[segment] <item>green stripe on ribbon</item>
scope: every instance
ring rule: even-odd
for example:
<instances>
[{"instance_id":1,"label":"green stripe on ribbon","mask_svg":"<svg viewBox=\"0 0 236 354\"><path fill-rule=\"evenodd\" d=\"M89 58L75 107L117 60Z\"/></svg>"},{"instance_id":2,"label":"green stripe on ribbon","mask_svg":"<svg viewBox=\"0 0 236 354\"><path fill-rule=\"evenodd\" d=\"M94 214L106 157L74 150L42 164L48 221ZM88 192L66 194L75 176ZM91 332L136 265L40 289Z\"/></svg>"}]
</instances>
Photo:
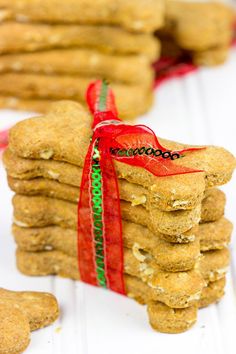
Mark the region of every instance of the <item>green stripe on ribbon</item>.
<instances>
[{"instance_id":1,"label":"green stripe on ribbon","mask_svg":"<svg viewBox=\"0 0 236 354\"><path fill-rule=\"evenodd\" d=\"M107 288L107 284L105 271L104 254L103 229L103 214L102 191L102 179L100 163L100 154L98 148L98 144L96 141L94 148L92 164L91 183L91 188L93 208L92 207L93 213L93 226L95 257L97 280L98 284L102 287Z\"/></svg>"},{"instance_id":2,"label":"green stripe on ribbon","mask_svg":"<svg viewBox=\"0 0 236 354\"><path fill-rule=\"evenodd\" d=\"M103 80L101 86L101 90L99 100L98 110L101 112L106 111L106 109L107 97L109 88L107 83Z\"/></svg>"}]
</instances>

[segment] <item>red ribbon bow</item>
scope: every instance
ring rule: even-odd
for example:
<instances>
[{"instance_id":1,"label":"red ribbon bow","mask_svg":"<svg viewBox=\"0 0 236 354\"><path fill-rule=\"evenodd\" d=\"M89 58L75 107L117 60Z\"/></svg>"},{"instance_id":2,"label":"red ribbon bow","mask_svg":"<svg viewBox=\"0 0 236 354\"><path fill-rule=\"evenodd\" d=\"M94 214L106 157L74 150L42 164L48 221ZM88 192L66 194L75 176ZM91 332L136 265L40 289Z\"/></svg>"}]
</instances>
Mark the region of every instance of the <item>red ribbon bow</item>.
<instances>
[{"instance_id":1,"label":"red ribbon bow","mask_svg":"<svg viewBox=\"0 0 236 354\"><path fill-rule=\"evenodd\" d=\"M119 192L117 178L112 159L134 166L141 167L156 176L160 177L197 172L201 172L174 164L173 160L185 154L200 149L195 148L173 151L164 148L159 142L154 132L145 125L130 125L122 123L117 114L113 92L104 81L96 81L89 86L87 93L87 102L94 119L92 125L93 133L85 160L80 191L80 198L78 208L78 252L80 276L82 281L93 285L105 287L125 295L123 259L122 224L120 207Z\"/></svg>"}]
</instances>

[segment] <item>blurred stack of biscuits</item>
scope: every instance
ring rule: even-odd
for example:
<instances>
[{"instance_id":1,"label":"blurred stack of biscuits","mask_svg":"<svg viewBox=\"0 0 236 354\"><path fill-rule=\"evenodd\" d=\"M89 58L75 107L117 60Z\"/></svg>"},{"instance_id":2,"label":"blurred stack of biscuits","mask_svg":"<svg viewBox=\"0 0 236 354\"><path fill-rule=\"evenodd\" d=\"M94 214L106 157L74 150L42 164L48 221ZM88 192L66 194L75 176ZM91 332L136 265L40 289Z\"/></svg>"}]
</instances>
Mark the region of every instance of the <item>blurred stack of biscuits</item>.
<instances>
[{"instance_id":1,"label":"blurred stack of biscuits","mask_svg":"<svg viewBox=\"0 0 236 354\"><path fill-rule=\"evenodd\" d=\"M229 51L234 35L234 24L236 20L236 15L234 9L223 2L211 1L202 2L192 1L166 0L166 12L165 25L157 34L162 43L162 56L167 57L189 57L197 65L201 65L212 66L222 64L228 57Z\"/></svg>"},{"instance_id":2,"label":"blurred stack of biscuits","mask_svg":"<svg viewBox=\"0 0 236 354\"><path fill-rule=\"evenodd\" d=\"M151 107L154 72L151 64L160 57L160 42L154 37L154 32L164 25L164 0L118 0L114 1L106 0L66 0L30 0L0 0L0 16L1 20L0 31L0 69L1 73L0 88L0 106L38 111L45 111L51 102L60 99L72 99L81 103L85 103L85 93L88 85L93 79L104 78L110 82L116 96L118 108L121 118L134 118L146 112Z\"/></svg>"}]
</instances>

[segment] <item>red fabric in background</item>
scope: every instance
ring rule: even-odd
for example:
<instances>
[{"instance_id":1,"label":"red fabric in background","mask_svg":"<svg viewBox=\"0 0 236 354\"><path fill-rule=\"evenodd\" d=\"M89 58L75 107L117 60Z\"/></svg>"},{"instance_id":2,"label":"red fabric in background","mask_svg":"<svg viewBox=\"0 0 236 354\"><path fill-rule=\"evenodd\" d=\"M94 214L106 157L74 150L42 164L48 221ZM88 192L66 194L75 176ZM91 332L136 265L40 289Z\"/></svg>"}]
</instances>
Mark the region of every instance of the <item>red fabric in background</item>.
<instances>
[{"instance_id":1,"label":"red fabric in background","mask_svg":"<svg viewBox=\"0 0 236 354\"><path fill-rule=\"evenodd\" d=\"M192 72L193 72L197 71L199 67L196 65L194 65L190 57L186 55L182 55L182 56L174 58L175 57L163 57L153 64L153 66L155 70L156 75L155 76L154 88L158 87L163 83L171 79L176 78L182 77ZM235 24L234 37L232 42L232 46L236 46L236 22Z\"/></svg>"}]
</instances>

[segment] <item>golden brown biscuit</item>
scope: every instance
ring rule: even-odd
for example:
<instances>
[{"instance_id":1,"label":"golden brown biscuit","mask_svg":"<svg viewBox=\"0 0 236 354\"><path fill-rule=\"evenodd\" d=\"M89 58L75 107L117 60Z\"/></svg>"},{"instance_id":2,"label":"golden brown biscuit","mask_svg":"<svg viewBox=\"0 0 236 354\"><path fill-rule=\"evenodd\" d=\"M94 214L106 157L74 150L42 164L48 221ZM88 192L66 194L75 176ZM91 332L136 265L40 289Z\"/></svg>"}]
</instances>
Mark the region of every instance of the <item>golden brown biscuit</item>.
<instances>
[{"instance_id":1,"label":"golden brown biscuit","mask_svg":"<svg viewBox=\"0 0 236 354\"><path fill-rule=\"evenodd\" d=\"M202 256L199 263L197 263L197 267L206 281L209 282L213 282L222 278L225 277L227 271L229 266L230 260L230 253L228 248L224 248L220 250L215 250L204 252L203 251Z\"/></svg>"},{"instance_id":2,"label":"golden brown biscuit","mask_svg":"<svg viewBox=\"0 0 236 354\"><path fill-rule=\"evenodd\" d=\"M229 52L229 46L219 46L221 47L212 48L202 51L198 51L192 52L193 63L196 65L201 66L213 66L223 64L227 59Z\"/></svg>"},{"instance_id":3,"label":"golden brown biscuit","mask_svg":"<svg viewBox=\"0 0 236 354\"><path fill-rule=\"evenodd\" d=\"M164 31L172 36L180 47L188 50L201 51L221 46L229 46L233 36L233 31L234 11L223 3L213 2L206 2L202 3L196 2L188 2L167 0L166 17L166 23Z\"/></svg>"},{"instance_id":4,"label":"golden brown biscuit","mask_svg":"<svg viewBox=\"0 0 236 354\"><path fill-rule=\"evenodd\" d=\"M3 155L3 161L8 174L10 177L9 181L10 187L17 191L18 187L22 189L23 195L26 191L26 181L41 177L45 179L61 183L42 182L44 184L48 184L52 193L59 198L63 199L62 194L67 196L69 201L76 201L75 194L78 196L78 189L73 187L80 187L82 174L82 168L73 164L52 160L37 160L22 158L12 153L10 149L6 149ZM121 177L118 181L122 200L130 201L133 205L143 205L147 206L151 205L156 208L164 211L183 210L192 209L201 203L203 197L203 193L199 194L195 199L190 202L187 200L175 200L175 198L168 195L160 195L160 190L156 194L150 189L142 187L140 184L129 182ZM11 177L23 181L18 185ZM66 192L65 188L63 185L70 189L70 193ZM160 178L160 183L164 184L164 180ZM164 192L168 192L167 185ZM36 186L31 185L33 190ZM39 184L37 186L37 190L39 189ZM43 188L41 183L40 186Z\"/></svg>"},{"instance_id":5,"label":"golden brown biscuit","mask_svg":"<svg viewBox=\"0 0 236 354\"><path fill-rule=\"evenodd\" d=\"M222 216L220 219L214 222L210 222L201 224L199 226L200 246L202 251L206 251L216 249L221 249L227 246L229 243L231 239L232 229L233 231L233 226L231 222Z\"/></svg>"},{"instance_id":6,"label":"golden brown biscuit","mask_svg":"<svg viewBox=\"0 0 236 354\"><path fill-rule=\"evenodd\" d=\"M0 53L17 53L30 52L58 48L85 48L97 50L101 52L113 54L114 53L124 55L140 54L148 58L150 62L154 62L158 58L160 45L158 39L148 34L138 33L133 33L125 30L119 27L107 26L77 25L72 25L54 24L54 25L38 23L30 23L10 22L1 23L0 30Z\"/></svg>"},{"instance_id":7,"label":"golden brown biscuit","mask_svg":"<svg viewBox=\"0 0 236 354\"><path fill-rule=\"evenodd\" d=\"M206 284L201 275L198 271L192 270L185 272L178 272L174 273L161 271L156 264L141 262L136 259L130 250L125 249L124 255L125 259L125 264L124 272L135 277L137 277L147 284L150 296L155 301L160 301L165 303L169 306L175 308L182 308L190 306L198 301L201 295L202 289ZM80 280L77 258L68 256L62 252L58 251L34 252L25 252L18 249L16 256L18 269L24 274L33 276L38 275L48 275L52 274L70 278L76 280ZM154 273L150 271L150 267L155 267ZM133 292L130 284L129 292Z\"/></svg>"},{"instance_id":8,"label":"golden brown biscuit","mask_svg":"<svg viewBox=\"0 0 236 354\"><path fill-rule=\"evenodd\" d=\"M219 219L224 215L224 211L226 202L226 197L224 193L224 192L219 189L215 188L211 188L207 190L206 190L204 199L202 203L201 218L202 222L207 223L205 222L210 222L215 221Z\"/></svg>"},{"instance_id":9,"label":"golden brown biscuit","mask_svg":"<svg viewBox=\"0 0 236 354\"><path fill-rule=\"evenodd\" d=\"M97 78L96 76L90 77L63 75L24 74L19 73L1 73L0 90L0 94L4 96L14 96L25 99L48 99L54 101L61 99L71 99L79 102L85 105L86 92L89 84ZM131 119L143 114L152 106L153 94L152 85L148 84L130 85L114 83L110 85L113 88L116 98L117 107L120 117L124 119ZM15 85L11 85L13 81ZM138 96L142 99L137 99Z\"/></svg>"},{"instance_id":10,"label":"golden brown biscuit","mask_svg":"<svg viewBox=\"0 0 236 354\"><path fill-rule=\"evenodd\" d=\"M1 109L7 109L24 111L31 112L35 115L41 113L46 113L56 101L57 100L37 99L23 99L19 97L8 95L0 95L0 105Z\"/></svg>"},{"instance_id":11,"label":"golden brown biscuit","mask_svg":"<svg viewBox=\"0 0 236 354\"><path fill-rule=\"evenodd\" d=\"M215 231L209 222L201 233L201 228L204 224L201 225L198 232L196 233L197 237L195 241L185 244L170 243L163 240L157 235L153 235L148 229L139 225L132 223L123 221L122 225L123 231L123 242L125 247L132 249L133 254L138 258L145 259L147 253L155 258L156 262L161 269L172 272L181 271L185 271L193 268L200 255L200 250L203 252L211 250L223 249L228 245L230 238L229 234L226 243L227 227L230 233L232 229L231 224L227 219L223 218L220 222L215 222ZM20 227L13 223L13 233L19 249L30 252L34 252L50 250L59 250L71 256L77 256L77 239L78 235L76 230L62 228L58 226L36 227L32 228ZM209 232L206 231L209 224ZM199 244L199 238L201 243Z\"/></svg>"},{"instance_id":12,"label":"golden brown biscuit","mask_svg":"<svg viewBox=\"0 0 236 354\"><path fill-rule=\"evenodd\" d=\"M220 279L212 282L209 282L208 284L206 288L205 286L202 292L201 299L200 299L198 304L199 308L207 307L208 306L213 303L217 302L222 298L224 294L224 290L226 282L226 278L224 277Z\"/></svg>"},{"instance_id":13,"label":"golden brown biscuit","mask_svg":"<svg viewBox=\"0 0 236 354\"><path fill-rule=\"evenodd\" d=\"M196 322L197 318L197 307L201 308L207 306L220 300L220 299L224 294L225 278L223 278L215 282L211 282L203 289L201 297L197 305L193 306L183 309L175 309L171 308L164 304L160 302L153 302L155 301L148 302L148 306L147 306L150 324L156 330L160 332L169 333L180 333L187 330Z\"/></svg>"},{"instance_id":14,"label":"golden brown biscuit","mask_svg":"<svg viewBox=\"0 0 236 354\"><path fill-rule=\"evenodd\" d=\"M98 24L105 24L118 25L132 31L143 32L153 32L158 28L162 26L164 21L164 0L158 0L131 0L128 2L125 0L116 0L115 4L107 0L100 0L95 2L91 0L67 0L66 2L59 0L45 0L43 3L39 0L31 0L30 2L26 0L11 0L11 3L7 0L0 0L1 14L1 19L15 19L21 22L30 22L63 23Z\"/></svg>"},{"instance_id":15,"label":"golden brown biscuit","mask_svg":"<svg viewBox=\"0 0 236 354\"><path fill-rule=\"evenodd\" d=\"M23 352L28 346L30 341L30 329L29 322L26 316L18 309L13 307L8 304L4 304L0 303L0 354L19 354Z\"/></svg>"},{"instance_id":16,"label":"golden brown biscuit","mask_svg":"<svg viewBox=\"0 0 236 354\"><path fill-rule=\"evenodd\" d=\"M13 127L10 132L9 146L11 151L20 157L50 160L49 159L65 161L82 167L87 150L91 133L91 118L84 108L77 103L66 101L62 101L54 106L47 116L24 120ZM182 205L184 201L189 205L203 194L206 186L211 186L220 185L229 181L235 167L235 158L223 148L208 146L207 148L187 155L183 158L174 160L173 163L177 165L180 164L188 167L202 169L205 171L196 173L159 178L141 168L114 161L118 177L123 178L132 183L136 183L149 189L160 198L171 200ZM187 146L160 139L160 143L167 148L175 150L181 149Z\"/></svg>"},{"instance_id":17,"label":"golden brown biscuit","mask_svg":"<svg viewBox=\"0 0 236 354\"><path fill-rule=\"evenodd\" d=\"M0 354L21 354L26 348L30 341L30 331L32 331L46 326L54 322L59 317L59 309L57 301L55 297L48 293L24 291L20 292L12 291L0 288Z\"/></svg>"},{"instance_id":18,"label":"golden brown biscuit","mask_svg":"<svg viewBox=\"0 0 236 354\"><path fill-rule=\"evenodd\" d=\"M151 66L150 60L146 57L142 55L115 55L100 53L99 51L86 49L76 49L56 49L48 51L43 51L34 53L14 54L4 55L0 56L0 72L15 72L32 73L50 75L64 74L67 75L76 75L84 77L96 77L114 82L130 84L152 85L154 78L154 72ZM64 64L68 62L68 66Z\"/></svg>"},{"instance_id":19,"label":"golden brown biscuit","mask_svg":"<svg viewBox=\"0 0 236 354\"><path fill-rule=\"evenodd\" d=\"M69 201L77 203L79 200L80 189L72 185L57 182L55 178L59 179L60 175L53 170L49 170L45 171L51 179L43 178L40 177L29 179L24 180L16 178L10 177L12 175L17 175L17 167L12 171L9 167L8 163L4 165L6 166L8 174L8 183L10 188L18 194L29 195L40 195ZM159 209L158 200L155 204L156 200L151 196L148 190L136 184L130 183L125 180L118 179L120 199L126 201L131 202L132 206L142 205L148 210ZM215 188L212 188L206 191L205 196L202 202L201 213L201 222L209 222L219 220L223 215L226 201L225 194L221 191ZM28 177L34 173L40 174L42 170L34 171L27 170ZM78 177L77 184L80 185L82 173L82 169L80 169ZM25 159L24 163L27 161L35 163L35 161ZM6 153L4 156L4 163L6 160ZM65 170L61 173L65 176ZM66 182L70 180L69 177Z\"/></svg>"},{"instance_id":20,"label":"golden brown biscuit","mask_svg":"<svg viewBox=\"0 0 236 354\"><path fill-rule=\"evenodd\" d=\"M14 215L15 222L18 226L25 227L42 227L52 225L60 226L64 228L71 228L77 231L77 204L62 200L40 196L32 196L16 195L13 197ZM157 209L148 211L142 206L132 206L129 202L121 201L121 205L122 219L134 223L139 224L146 227L155 234L162 236L161 234L173 235L177 239L183 233L189 230L194 226L198 225L201 213L201 206L191 210L176 211L170 212L164 212ZM194 240L193 235L190 240Z\"/></svg>"},{"instance_id":21,"label":"golden brown biscuit","mask_svg":"<svg viewBox=\"0 0 236 354\"><path fill-rule=\"evenodd\" d=\"M79 202L80 189L74 186L57 182L54 180L46 179L38 177L28 180L24 180L13 178L8 176L8 184L11 189L18 194L32 196L42 196L54 198L77 203ZM154 211L157 213L161 213L155 209L160 210L156 206L150 199L149 194L147 190L135 184L130 183L124 180L119 180L119 187L120 199L126 201L130 202L133 207L140 205L149 211L155 216ZM206 191L205 197L202 202L201 211L201 223L212 222L218 220L224 215L224 211L226 199L223 192L215 188ZM160 215L174 216L177 214L168 212ZM178 216L183 215L189 216L194 214L179 213Z\"/></svg>"},{"instance_id":22,"label":"golden brown biscuit","mask_svg":"<svg viewBox=\"0 0 236 354\"><path fill-rule=\"evenodd\" d=\"M131 277L125 276L125 284L129 278L128 293L137 294L135 289L140 286L140 280L145 284L145 303L148 299L162 302L173 308L184 308L196 303L200 299L203 287L210 281L215 281L224 278L225 274L222 270L222 265L225 269L229 261L228 249L216 251L203 255L199 262L198 270L193 270L186 272L176 272L174 273L162 271L152 260L141 261L135 258L130 250L125 249L124 255L125 261L124 272ZM71 278L76 280L80 280L77 258L68 256L62 252L58 251L30 252L25 252L18 249L17 254L17 266L20 271L27 275L47 275L52 274ZM138 295L141 299L141 294L139 291ZM208 275L214 273L214 277Z\"/></svg>"},{"instance_id":23,"label":"golden brown biscuit","mask_svg":"<svg viewBox=\"0 0 236 354\"><path fill-rule=\"evenodd\" d=\"M133 254L142 259L144 259L147 253L153 256L156 262L161 269L168 271L184 271L192 269L200 255L199 239L197 238L193 242L186 244L176 244L167 242L150 233L148 229L136 224L127 222L123 222L123 242L125 247L132 249ZM77 240L78 236L76 230L62 228L57 226L53 226L29 228L23 228L13 224L13 232L17 245L22 251L33 252L52 250L58 250L75 257L77 256Z\"/></svg>"},{"instance_id":24,"label":"golden brown biscuit","mask_svg":"<svg viewBox=\"0 0 236 354\"><path fill-rule=\"evenodd\" d=\"M32 331L47 326L54 322L59 316L59 309L58 304L56 298L52 294L40 292L36 292L24 291L20 292L5 290L7 289L0 288L0 305L8 304L13 308L17 308L27 317L31 332Z\"/></svg>"},{"instance_id":25,"label":"golden brown biscuit","mask_svg":"<svg viewBox=\"0 0 236 354\"><path fill-rule=\"evenodd\" d=\"M147 307L149 320L150 324L155 331L166 333L182 333L190 328L196 323L197 319L197 306L193 306L183 309L177 309L171 308L160 302L155 302L153 301L149 303Z\"/></svg>"}]
</instances>

